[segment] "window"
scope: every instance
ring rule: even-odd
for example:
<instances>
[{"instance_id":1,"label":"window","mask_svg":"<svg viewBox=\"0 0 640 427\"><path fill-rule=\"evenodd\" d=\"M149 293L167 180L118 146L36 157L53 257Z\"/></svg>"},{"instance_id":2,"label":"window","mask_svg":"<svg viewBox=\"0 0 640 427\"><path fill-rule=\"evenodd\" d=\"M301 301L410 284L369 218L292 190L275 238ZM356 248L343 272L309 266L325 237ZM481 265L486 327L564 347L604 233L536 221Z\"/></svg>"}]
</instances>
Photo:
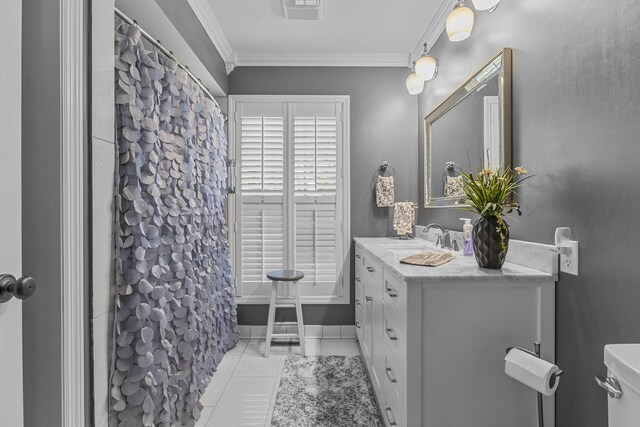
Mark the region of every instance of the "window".
<instances>
[{"instance_id":1,"label":"window","mask_svg":"<svg viewBox=\"0 0 640 427\"><path fill-rule=\"evenodd\" d=\"M233 224L233 262L238 303L268 303L271 282L265 278L268 271L283 268L295 268L304 272L306 277L300 282L303 303L349 303L349 276L347 254L350 243L349 238L348 97L341 96L231 96L230 103L233 121L230 131L230 158L235 158L237 166L236 173L237 191L230 201L230 217Z\"/></svg>"}]
</instances>

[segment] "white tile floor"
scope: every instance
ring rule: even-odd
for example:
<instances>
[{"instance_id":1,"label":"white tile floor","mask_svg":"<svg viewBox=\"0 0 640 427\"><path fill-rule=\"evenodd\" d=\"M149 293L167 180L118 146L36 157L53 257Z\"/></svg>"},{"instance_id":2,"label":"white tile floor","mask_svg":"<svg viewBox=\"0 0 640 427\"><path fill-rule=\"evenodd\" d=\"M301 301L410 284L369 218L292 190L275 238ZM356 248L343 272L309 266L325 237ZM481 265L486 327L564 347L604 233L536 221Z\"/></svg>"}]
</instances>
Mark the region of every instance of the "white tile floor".
<instances>
[{"instance_id":1,"label":"white tile floor","mask_svg":"<svg viewBox=\"0 0 640 427\"><path fill-rule=\"evenodd\" d=\"M286 354L299 354L299 346L272 345L270 358L263 358L265 340L252 339L248 340L242 339L237 346L225 355L201 401L204 406L200 419L195 427L248 426L269 426ZM355 339L305 339L307 356L322 355L358 355L359 351Z\"/></svg>"}]
</instances>

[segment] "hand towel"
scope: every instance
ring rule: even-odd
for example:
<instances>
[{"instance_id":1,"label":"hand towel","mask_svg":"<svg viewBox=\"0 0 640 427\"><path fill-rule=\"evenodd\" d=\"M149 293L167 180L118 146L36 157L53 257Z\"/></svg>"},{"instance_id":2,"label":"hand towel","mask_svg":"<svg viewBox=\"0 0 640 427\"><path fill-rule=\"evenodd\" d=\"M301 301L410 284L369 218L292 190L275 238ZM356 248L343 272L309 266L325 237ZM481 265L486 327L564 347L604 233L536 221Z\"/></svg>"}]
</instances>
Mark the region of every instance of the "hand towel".
<instances>
[{"instance_id":1,"label":"hand towel","mask_svg":"<svg viewBox=\"0 0 640 427\"><path fill-rule=\"evenodd\" d=\"M448 253L425 252L419 254L408 256L400 260L401 263L415 265L436 267L443 264L447 263L453 260L456 257L452 254Z\"/></svg>"},{"instance_id":2,"label":"hand towel","mask_svg":"<svg viewBox=\"0 0 640 427\"><path fill-rule=\"evenodd\" d=\"M413 233L413 227L415 223L415 208L413 202L398 202L394 204L394 212L393 227L396 231L398 235L404 235Z\"/></svg>"},{"instance_id":3,"label":"hand towel","mask_svg":"<svg viewBox=\"0 0 640 427\"><path fill-rule=\"evenodd\" d=\"M393 176L378 176L376 184L376 199L378 207L389 207L393 206L394 202L394 181Z\"/></svg>"}]
</instances>

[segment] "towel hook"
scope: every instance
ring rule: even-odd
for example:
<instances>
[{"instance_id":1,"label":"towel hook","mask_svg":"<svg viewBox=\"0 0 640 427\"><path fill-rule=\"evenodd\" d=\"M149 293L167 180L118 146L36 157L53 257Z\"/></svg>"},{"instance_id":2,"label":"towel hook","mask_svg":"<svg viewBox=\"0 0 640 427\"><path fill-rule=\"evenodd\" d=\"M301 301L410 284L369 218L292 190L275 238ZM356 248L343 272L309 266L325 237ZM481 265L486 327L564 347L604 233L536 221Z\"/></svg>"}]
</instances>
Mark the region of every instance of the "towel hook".
<instances>
[{"instance_id":1,"label":"towel hook","mask_svg":"<svg viewBox=\"0 0 640 427\"><path fill-rule=\"evenodd\" d=\"M379 165L379 170L383 172L384 173L389 168L391 168L393 172L392 172L390 176L394 176L395 174L395 170L394 166L389 163L388 161L384 161L383 163Z\"/></svg>"}]
</instances>

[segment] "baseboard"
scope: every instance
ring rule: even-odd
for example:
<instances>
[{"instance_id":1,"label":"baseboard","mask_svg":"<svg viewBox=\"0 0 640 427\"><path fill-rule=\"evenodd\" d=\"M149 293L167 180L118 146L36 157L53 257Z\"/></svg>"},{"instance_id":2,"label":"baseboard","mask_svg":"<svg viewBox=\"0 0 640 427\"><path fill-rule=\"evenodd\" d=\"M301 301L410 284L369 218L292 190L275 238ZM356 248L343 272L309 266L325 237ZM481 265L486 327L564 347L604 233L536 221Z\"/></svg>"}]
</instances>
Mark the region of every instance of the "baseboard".
<instances>
[{"instance_id":1,"label":"baseboard","mask_svg":"<svg viewBox=\"0 0 640 427\"><path fill-rule=\"evenodd\" d=\"M326 338L341 339L355 339L355 325L305 325L305 338L314 339ZM250 339L263 339L266 337L267 325L239 325L238 330L241 338ZM274 333L297 333L297 326L274 326Z\"/></svg>"}]
</instances>

